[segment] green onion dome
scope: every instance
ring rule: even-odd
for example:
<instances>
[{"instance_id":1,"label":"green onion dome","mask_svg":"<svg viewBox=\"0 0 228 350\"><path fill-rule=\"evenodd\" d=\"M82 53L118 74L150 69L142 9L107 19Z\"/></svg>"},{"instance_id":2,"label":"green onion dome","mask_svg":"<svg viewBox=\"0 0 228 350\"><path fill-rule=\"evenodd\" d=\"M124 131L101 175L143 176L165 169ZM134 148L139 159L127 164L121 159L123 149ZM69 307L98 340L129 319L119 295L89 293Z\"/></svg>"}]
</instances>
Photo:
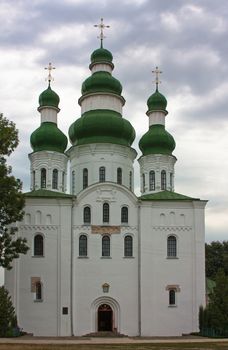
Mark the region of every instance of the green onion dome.
<instances>
[{"instance_id":1,"label":"green onion dome","mask_svg":"<svg viewBox=\"0 0 228 350\"><path fill-rule=\"evenodd\" d=\"M91 55L91 65L98 63L108 63L112 65L113 65L112 63L113 57L111 52L106 49L105 50L102 46L101 48L95 50Z\"/></svg>"},{"instance_id":2,"label":"green onion dome","mask_svg":"<svg viewBox=\"0 0 228 350\"><path fill-rule=\"evenodd\" d=\"M53 107L58 108L58 107L60 100L59 96L51 89L50 84L47 89L40 94L39 99L39 108L37 109L48 106L49 107Z\"/></svg>"},{"instance_id":3,"label":"green onion dome","mask_svg":"<svg viewBox=\"0 0 228 350\"><path fill-rule=\"evenodd\" d=\"M143 135L139 142L139 147L143 154L143 155L156 154L163 154L172 155L172 153L175 148L175 141L172 135L168 133L165 129L164 125L156 124L151 126L150 127L148 131L145 135Z\"/></svg>"},{"instance_id":4,"label":"green onion dome","mask_svg":"<svg viewBox=\"0 0 228 350\"><path fill-rule=\"evenodd\" d=\"M147 101L148 109L148 111L165 111L167 115L166 106L167 108L167 101L165 97L157 90L152 94Z\"/></svg>"},{"instance_id":5,"label":"green onion dome","mask_svg":"<svg viewBox=\"0 0 228 350\"><path fill-rule=\"evenodd\" d=\"M94 73L88 78L83 82L81 91L83 96L84 95L96 92L106 92L121 95L122 89L120 82L116 79L108 72L103 71L99 71Z\"/></svg>"},{"instance_id":6,"label":"green onion dome","mask_svg":"<svg viewBox=\"0 0 228 350\"><path fill-rule=\"evenodd\" d=\"M33 149L34 152L43 151L54 151L62 153L64 153L65 150L67 146L68 141L67 138L57 126L55 123L51 122L43 122L40 127L35 130L32 134L30 138L31 145Z\"/></svg>"},{"instance_id":7,"label":"green onion dome","mask_svg":"<svg viewBox=\"0 0 228 350\"><path fill-rule=\"evenodd\" d=\"M130 122L125 119L117 112L109 110L93 110L84 113L81 118L77 119L69 128L69 135L72 145L82 145L92 143L110 143L122 145L127 146L131 146L135 138L135 131Z\"/></svg>"}]
</instances>

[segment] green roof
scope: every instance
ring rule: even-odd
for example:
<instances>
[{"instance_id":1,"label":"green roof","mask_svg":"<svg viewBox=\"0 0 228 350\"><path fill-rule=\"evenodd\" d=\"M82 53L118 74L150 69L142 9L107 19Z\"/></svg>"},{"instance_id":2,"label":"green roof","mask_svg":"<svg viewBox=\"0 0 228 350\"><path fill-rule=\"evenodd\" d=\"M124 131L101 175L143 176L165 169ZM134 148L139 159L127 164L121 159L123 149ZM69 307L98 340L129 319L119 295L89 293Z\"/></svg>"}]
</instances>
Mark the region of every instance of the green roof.
<instances>
[{"instance_id":1,"label":"green roof","mask_svg":"<svg viewBox=\"0 0 228 350\"><path fill-rule=\"evenodd\" d=\"M88 78L83 82L81 91L83 96L84 95L96 92L107 92L119 95L121 95L122 89L122 87L119 81L112 76L109 72L103 71L99 71L94 73Z\"/></svg>"},{"instance_id":2,"label":"green roof","mask_svg":"<svg viewBox=\"0 0 228 350\"><path fill-rule=\"evenodd\" d=\"M153 125L152 124L146 134L143 135L139 142L139 147L143 154L143 155L156 154L163 154L172 155L172 152L175 148L175 141L172 135L167 132L164 125L156 124Z\"/></svg>"},{"instance_id":3,"label":"green roof","mask_svg":"<svg viewBox=\"0 0 228 350\"><path fill-rule=\"evenodd\" d=\"M25 196L28 197L34 197L47 198L45 197L54 198L71 198L75 197L75 196L67 194L61 192L57 192L44 189L38 189L40 190L36 190L29 192L25 193Z\"/></svg>"},{"instance_id":4,"label":"green roof","mask_svg":"<svg viewBox=\"0 0 228 350\"><path fill-rule=\"evenodd\" d=\"M70 126L69 131L69 135L72 145L80 145L92 143L110 143L122 145L126 146L130 146L133 142L135 137L135 133L134 129L129 121L123 118L120 113L111 110L101 109L93 110L86 112Z\"/></svg>"},{"instance_id":5,"label":"green roof","mask_svg":"<svg viewBox=\"0 0 228 350\"><path fill-rule=\"evenodd\" d=\"M47 89L40 94L39 99L39 110L40 108L40 107L44 107L48 106L49 107L53 107L58 108L59 102L60 100L58 95L51 89L50 84Z\"/></svg>"},{"instance_id":6,"label":"green roof","mask_svg":"<svg viewBox=\"0 0 228 350\"><path fill-rule=\"evenodd\" d=\"M200 200L199 198L195 198L189 197L188 196L173 192L166 190L165 191L155 192L157 193L143 195L140 197L138 197L138 199L146 201L151 201L156 200L160 201L160 200L179 201Z\"/></svg>"},{"instance_id":7,"label":"green roof","mask_svg":"<svg viewBox=\"0 0 228 350\"><path fill-rule=\"evenodd\" d=\"M47 151L55 151L63 154L67 146L68 141L67 138L57 126L55 123L51 122L43 122L40 126L39 128L38 128L31 134L30 141L34 152L42 151L46 150Z\"/></svg>"},{"instance_id":8,"label":"green roof","mask_svg":"<svg viewBox=\"0 0 228 350\"><path fill-rule=\"evenodd\" d=\"M149 98L147 102L149 112L150 111L158 111L162 110L167 113L166 109L167 103L167 101L165 97L157 90L149 97Z\"/></svg>"}]
</instances>

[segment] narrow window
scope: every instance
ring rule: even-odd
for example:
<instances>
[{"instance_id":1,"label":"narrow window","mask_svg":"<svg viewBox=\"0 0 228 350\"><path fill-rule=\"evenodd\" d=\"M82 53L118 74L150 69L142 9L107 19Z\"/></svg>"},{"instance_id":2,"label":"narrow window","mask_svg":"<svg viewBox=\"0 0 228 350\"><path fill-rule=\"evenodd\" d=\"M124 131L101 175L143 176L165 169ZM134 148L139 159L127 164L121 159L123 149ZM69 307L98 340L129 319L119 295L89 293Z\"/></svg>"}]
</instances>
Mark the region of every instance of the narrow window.
<instances>
[{"instance_id":1,"label":"narrow window","mask_svg":"<svg viewBox=\"0 0 228 350\"><path fill-rule=\"evenodd\" d=\"M84 218L84 223L88 223L87 224L91 223L91 211L90 206L89 208L88 206L84 208L84 216L83 214Z\"/></svg>"},{"instance_id":2,"label":"narrow window","mask_svg":"<svg viewBox=\"0 0 228 350\"><path fill-rule=\"evenodd\" d=\"M176 305L176 291L174 289L170 289L169 292L169 305Z\"/></svg>"},{"instance_id":3,"label":"narrow window","mask_svg":"<svg viewBox=\"0 0 228 350\"><path fill-rule=\"evenodd\" d=\"M130 171L129 176L129 189L132 190L132 171Z\"/></svg>"},{"instance_id":4,"label":"narrow window","mask_svg":"<svg viewBox=\"0 0 228 350\"><path fill-rule=\"evenodd\" d=\"M121 168L117 168L117 183L121 185L122 183L122 169Z\"/></svg>"},{"instance_id":5,"label":"narrow window","mask_svg":"<svg viewBox=\"0 0 228 350\"><path fill-rule=\"evenodd\" d=\"M172 190L173 184L173 173L170 173L170 187Z\"/></svg>"},{"instance_id":6,"label":"narrow window","mask_svg":"<svg viewBox=\"0 0 228 350\"><path fill-rule=\"evenodd\" d=\"M34 256L43 256L44 254L44 246L43 242L44 244L43 236L39 234L37 234L34 238Z\"/></svg>"},{"instance_id":7,"label":"narrow window","mask_svg":"<svg viewBox=\"0 0 228 350\"><path fill-rule=\"evenodd\" d=\"M81 235L79 238L79 256L87 256L87 236L85 235Z\"/></svg>"},{"instance_id":8,"label":"narrow window","mask_svg":"<svg viewBox=\"0 0 228 350\"><path fill-rule=\"evenodd\" d=\"M105 223L109 223L109 205L108 203L104 203L103 206L103 222Z\"/></svg>"},{"instance_id":9,"label":"narrow window","mask_svg":"<svg viewBox=\"0 0 228 350\"><path fill-rule=\"evenodd\" d=\"M58 170L56 169L54 169L52 175L52 188L54 189L58 189Z\"/></svg>"},{"instance_id":10,"label":"narrow window","mask_svg":"<svg viewBox=\"0 0 228 350\"><path fill-rule=\"evenodd\" d=\"M124 241L124 256L127 257L132 257L133 255L133 240L131 236L130 235L126 235L128 236L125 236Z\"/></svg>"},{"instance_id":11,"label":"narrow window","mask_svg":"<svg viewBox=\"0 0 228 350\"><path fill-rule=\"evenodd\" d=\"M40 301L42 301L42 286L41 282L36 282L35 287L35 300Z\"/></svg>"},{"instance_id":12,"label":"narrow window","mask_svg":"<svg viewBox=\"0 0 228 350\"><path fill-rule=\"evenodd\" d=\"M150 171L149 174L149 189L150 191L154 191L155 189L155 173L154 171Z\"/></svg>"},{"instance_id":13,"label":"narrow window","mask_svg":"<svg viewBox=\"0 0 228 350\"><path fill-rule=\"evenodd\" d=\"M87 186L88 188L88 170L89 169L85 168L83 170L83 188L84 190Z\"/></svg>"},{"instance_id":14,"label":"narrow window","mask_svg":"<svg viewBox=\"0 0 228 350\"><path fill-rule=\"evenodd\" d=\"M41 170L41 188L46 188L46 170L47 169L43 168Z\"/></svg>"},{"instance_id":15,"label":"narrow window","mask_svg":"<svg viewBox=\"0 0 228 350\"><path fill-rule=\"evenodd\" d=\"M63 172L62 175L62 189L64 193L65 190L65 172Z\"/></svg>"},{"instance_id":16,"label":"narrow window","mask_svg":"<svg viewBox=\"0 0 228 350\"><path fill-rule=\"evenodd\" d=\"M72 171L72 194L75 194L75 171Z\"/></svg>"},{"instance_id":17,"label":"narrow window","mask_svg":"<svg viewBox=\"0 0 228 350\"><path fill-rule=\"evenodd\" d=\"M102 256L110 256L110 237L106 235L102 237Z\"/></svg>"},{"instance_id":18,"label":"narrow window","mask_svg":"<svg viewBox=\"0 0 228 350\"><path fill-rule=\"evenodd\" d=\"M168 237L167 242L167 257L176 257L177 255L177 246L176 237L172 235Z\"/></svg>"},{"instance_id":19,"label":"narrow window","mask_svg":"<svg viewBox=\"0 0 228 350\"><path fill-rule=\"evenodd\" d=\"M144 175L143 173L142 178L143 192L145 192L145 173Z\"/></svg>"},{"instance_id":20,"label":"narrow window","mask_svg":"<svg viewBox=\"0 0 228 350\"><path fill-rule=\"evenodd\" d=\"M167 171L163 170L161 172L161 190L166 190L166 172Z\"/></svg>"},{"instance_id":21,"label":"narrow window","mask_svg":"<svg viewBox=\"0 0 228 350\"><path fill-rule=\"evenodd\" d=\"M104 168L103 166L99 168L99 182L105 182L105 166Z\"/></svg>"},{"instance_id":22,"label":"narrow window","mask_svg":"<svg viewBox=\"0 0 228 350\"><path fill-rule=\"evenodd\" d=\"M33 175L32 179L33 183L33 190L35 190L35 171L33 171Z\"/></svg>"},{"instance_id":23,"label":"narrow window","mask_svg":"<svg viewBox=\"0 0 228 350\"><path fill-rule=\"evenodd\" d=\"M121 223L128 223L128 207L124 206L126 207L122 207L121 210Z\"/></svg>"}]
</instances>

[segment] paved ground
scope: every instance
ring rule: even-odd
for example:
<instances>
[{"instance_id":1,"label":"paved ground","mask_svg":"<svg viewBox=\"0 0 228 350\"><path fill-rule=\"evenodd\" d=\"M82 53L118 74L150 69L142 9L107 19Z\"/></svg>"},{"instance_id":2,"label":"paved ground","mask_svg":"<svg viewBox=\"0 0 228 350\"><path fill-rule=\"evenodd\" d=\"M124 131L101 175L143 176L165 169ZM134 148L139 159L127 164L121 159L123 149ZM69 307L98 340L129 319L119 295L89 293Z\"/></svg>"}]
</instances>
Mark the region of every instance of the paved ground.
<instances>
[{"instance_id":1,"label":"paved ground","mask_svg":"<svg viewBox=\"0 0 228 350\"><path fill-rule=\"evenodd\" d=\"M88 344L113 344L142 343L195 343L218 342L228 342L228 338L226 339L213 339L211 338L187 336L183 337L165 337L142 338L120 337L107 338L103 337L102 338L96 337L55 337L57 338L51 337L32 337L25 336L17 338L0 338L0 344L4 343L27 344Z\"/></svg>"}]
</instances>

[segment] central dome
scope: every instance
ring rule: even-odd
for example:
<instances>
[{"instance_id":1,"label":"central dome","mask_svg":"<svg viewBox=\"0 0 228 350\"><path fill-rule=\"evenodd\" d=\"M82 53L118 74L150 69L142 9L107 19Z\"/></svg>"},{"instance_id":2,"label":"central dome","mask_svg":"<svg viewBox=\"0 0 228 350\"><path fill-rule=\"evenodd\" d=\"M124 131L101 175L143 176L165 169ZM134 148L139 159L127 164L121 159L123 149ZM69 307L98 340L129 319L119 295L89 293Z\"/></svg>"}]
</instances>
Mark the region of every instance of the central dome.
<instances>
[{"instance_id":1,"label":"central dome","mask_svg":"<svg viewBox=\"0 0 228 350\"><path fill-rule=\"evenodd\" d=\"M135 131L130 122L123 118L122 118L120 114L114 111L108 110L93 110L85 113L70 126L69 131L69 135L72 145L80 145L92 143L110 143L123 145L127 146L131 146L135 138Z\"/></svg>"}]
</instances>

